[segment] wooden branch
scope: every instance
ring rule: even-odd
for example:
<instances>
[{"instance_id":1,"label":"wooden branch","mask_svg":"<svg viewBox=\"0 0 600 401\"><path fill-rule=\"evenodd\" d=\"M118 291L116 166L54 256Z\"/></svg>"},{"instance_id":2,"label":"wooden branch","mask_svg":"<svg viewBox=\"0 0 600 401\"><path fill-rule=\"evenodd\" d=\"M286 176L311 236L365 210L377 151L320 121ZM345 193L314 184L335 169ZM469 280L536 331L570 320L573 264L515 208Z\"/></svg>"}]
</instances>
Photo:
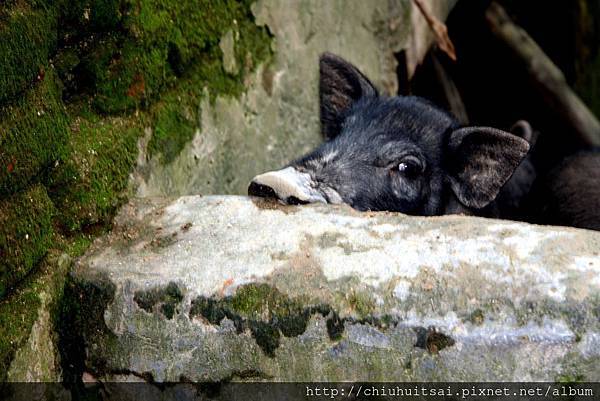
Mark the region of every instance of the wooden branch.
<instances>
[{"instance_id":1,"label":"wooden branch","mask_svg":"<svg viewBox=\"0 0 600 401\"><path fill-rule=\"evenodd\" d=\"M493 34L510 48L517 57L523 61L533 82L547 104L557 113L573 128L575 134L585 143L592 146L600 146L600 122L568 85L562 72L549 58L531 37L520 27L513 22L502 7L493 1L486 11L486 20Z\"/></svg>"},{"instance_id":2,"label":"wooden branch","mask_svg":"<svg viewBox=\"0 0 600 401\"><path fill-rule=\"evenodd\" d=\"M440 50L444 52L451 60L456 61L456 53L454 45L448 34L448 30L445 24L441 21L433 14L430 12L423 2L423 0L413 0L424 17L435 36L437 44Z\"/></svg>"}]
</instances>

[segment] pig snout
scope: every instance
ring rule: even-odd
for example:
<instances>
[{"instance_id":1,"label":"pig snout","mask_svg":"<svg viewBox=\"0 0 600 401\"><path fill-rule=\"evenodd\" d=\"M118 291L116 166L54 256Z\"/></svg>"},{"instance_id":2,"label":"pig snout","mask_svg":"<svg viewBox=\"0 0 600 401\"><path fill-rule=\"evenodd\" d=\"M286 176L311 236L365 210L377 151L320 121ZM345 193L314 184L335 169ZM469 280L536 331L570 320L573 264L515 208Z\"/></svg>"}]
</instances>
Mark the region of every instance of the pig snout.
<instances>
[{"instance_id":1,"label":"pig snout","mask_svg":"<svg viewBox=\"0 0 600 401\"><path fill-rule=\"evenodd\" d=\"M280 170L268 172L254 177L250 183L248 189L248 195L276 199L285 204L305 204L318 202L327 203L327 201L323 195L316 187L311 177L308 173L301 172L293 167L288 167Z\"/></svg>"}]
</instances>

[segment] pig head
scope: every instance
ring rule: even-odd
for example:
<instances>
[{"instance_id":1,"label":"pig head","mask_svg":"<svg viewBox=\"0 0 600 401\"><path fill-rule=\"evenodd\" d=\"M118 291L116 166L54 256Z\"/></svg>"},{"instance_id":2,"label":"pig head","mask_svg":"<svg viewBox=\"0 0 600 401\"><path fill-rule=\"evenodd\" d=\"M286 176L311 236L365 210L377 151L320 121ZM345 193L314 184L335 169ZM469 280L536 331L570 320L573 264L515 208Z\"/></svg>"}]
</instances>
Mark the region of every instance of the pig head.
<instances>
[{"instance_id":1,"label":"pig head","mask_svg":"<svg viewBox=\"0 0 600 401\"><path fill-rule=\"evenodd\" d=\"M498 129L486 127L461 127L453 116L424 99L416 97L387 97L379 95L377 89L356 67L339 57L326 52L320 59L320 116L322 132L327 140L313 151L279 170L263 173L253 178L248 189L249 195L275 198L286 204L300 204L316 202L333 203L345 203L358 210L387 210L419 215L433 215L444 214L456 209L448 204L457 202L468 210L482 209L492 202L528 152L529 146L526 140Z\"/></svg>"}]
</instances>

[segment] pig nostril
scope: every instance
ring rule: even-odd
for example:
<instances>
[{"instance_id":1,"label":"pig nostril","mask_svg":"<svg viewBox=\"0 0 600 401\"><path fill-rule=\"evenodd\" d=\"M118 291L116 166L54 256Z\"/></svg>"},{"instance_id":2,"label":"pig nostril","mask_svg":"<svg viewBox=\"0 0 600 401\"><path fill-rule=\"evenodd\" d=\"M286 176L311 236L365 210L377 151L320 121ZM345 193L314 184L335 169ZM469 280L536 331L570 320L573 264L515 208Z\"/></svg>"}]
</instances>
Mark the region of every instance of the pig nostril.
<instances>
[{"instance_id":1,"label":"pig nostril","mask_svg":"<svg viewBox=\"0 0 600 401\"><path fill-rule=\"evenodd\" d=\"M248 195L269 198L273 198L278 199L277 194L274 189L266 185L257 183L252 181L248 188Z\"/></svg>"},{"instance_id":2,"label":"pig nostril","mask_svg":"<svg viewBox=\"0 0 600 401\"><path fill-rule=\"evenodd\" d=\"M287 204L292 205L300 205L307 204L310 202L303 200L302 200L294 196L289 196L285 201Z\"/></svg>"},{"instance_id":3,"label":"pig nostril","mask_svg":"<svg viewBox=\"0 0 600 401\"><path fill-rule=\"evenodd\" d=\"M302 200L295 196L290 196L284 199L280 198L272 187L252 181L248 188L248 195L253 196L268 198L280 199L284 201L284 203L291 205L299 205L308 204L308 201Z\"/></svg>"}]
</instances>

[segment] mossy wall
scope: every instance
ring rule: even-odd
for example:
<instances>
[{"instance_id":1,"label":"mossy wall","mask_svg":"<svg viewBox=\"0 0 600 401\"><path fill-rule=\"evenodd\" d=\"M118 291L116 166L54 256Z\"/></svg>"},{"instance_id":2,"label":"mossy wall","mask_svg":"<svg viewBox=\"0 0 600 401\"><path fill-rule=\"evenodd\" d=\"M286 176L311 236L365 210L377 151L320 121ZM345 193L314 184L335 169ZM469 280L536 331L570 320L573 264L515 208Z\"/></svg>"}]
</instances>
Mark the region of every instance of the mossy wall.
<instances>
[{"instance_id":1,"label":"mossy wall","mask_svg":"<svg viewBox=\"0 0 600 401\"><path fill-rule=\"evenodd\" d=\"M30 272L44 255L52 242L52 219L54 212L54 207L48 196L44 187L39 184L30 189L20 192L0 201L0 299L4 296L7 292Z\"/></svg>"},{"instance_id":2,"label":"mossy wall","mask_svg":"<svg viewBox=\"0 0 600 401\"><path fill-rule=\"evenodd\" d=\"M57 335L53 326L58 316L58 310L67 272L70 267L70 257L59 249L52 249L47 254L37 268L35 272L26 277L22 283L11 293L10 297L0 301L0 368L0 382L7 380L20 382L31 381L52 382L60 379L60 371L55 350L55 346L58 340Z\"/></svg>"},{"instance_id":3,"label":"mossy wall","mask_svg":"<svg viewBox=\"0 0 600 401\"><path fill-rule=\"evenodd\" d=\"M148 153L168 162L176 156L198 128L201 102L206 93L203 88L210 87L210 96L221 94L236 96L242 93L244 78L271 55L269 31L255 24L250 1L169 0L10 0L0 5L0 332L7 340L0 343L0 370L5 371L18 347L23 345L36 318L40 302L35 295L46 279L38 271L46 254L69 253L74 256L82 253L95 235L109 228L116 209L128 196L128 181L139 154L138 143L148 131ZM220 40L228 32L236 36L236 46L228 66L224 66ZM19 320L10 337L4 335L15 319Z\"/></svg>"},{"instance_id":4,"label":"mossy wall","mask_svg":"<svg viewBox=\"0 0 600 401\"><path fill-rule=\"evenodd\" d=\"M0 175L0 194L10 194L27 187L39 176L40 172L56 161L67 156L66 147L69 135L68 130L68 120L55 73L50 69L44 77L36 78L30 89L25 92L23 96L11 102L4 103L0 112ZM0 76L4 76L4 72L0 72Z\"/></svg>"},{"instance_id":5,"label":"mossy wall","mask_svg":"<svg viewBox=\"0 0 600 401\"><path fill-rule=\"evenodd\" d=\"M4 5L0 5L0 52L2 64L0 68L0 104L8 100L20 97L25 90L30 87L40 72L40 68L45 65L57 45L57 23L56 8L47 5L40 1L6 1Z\"/></svg>"}]
</instances>

